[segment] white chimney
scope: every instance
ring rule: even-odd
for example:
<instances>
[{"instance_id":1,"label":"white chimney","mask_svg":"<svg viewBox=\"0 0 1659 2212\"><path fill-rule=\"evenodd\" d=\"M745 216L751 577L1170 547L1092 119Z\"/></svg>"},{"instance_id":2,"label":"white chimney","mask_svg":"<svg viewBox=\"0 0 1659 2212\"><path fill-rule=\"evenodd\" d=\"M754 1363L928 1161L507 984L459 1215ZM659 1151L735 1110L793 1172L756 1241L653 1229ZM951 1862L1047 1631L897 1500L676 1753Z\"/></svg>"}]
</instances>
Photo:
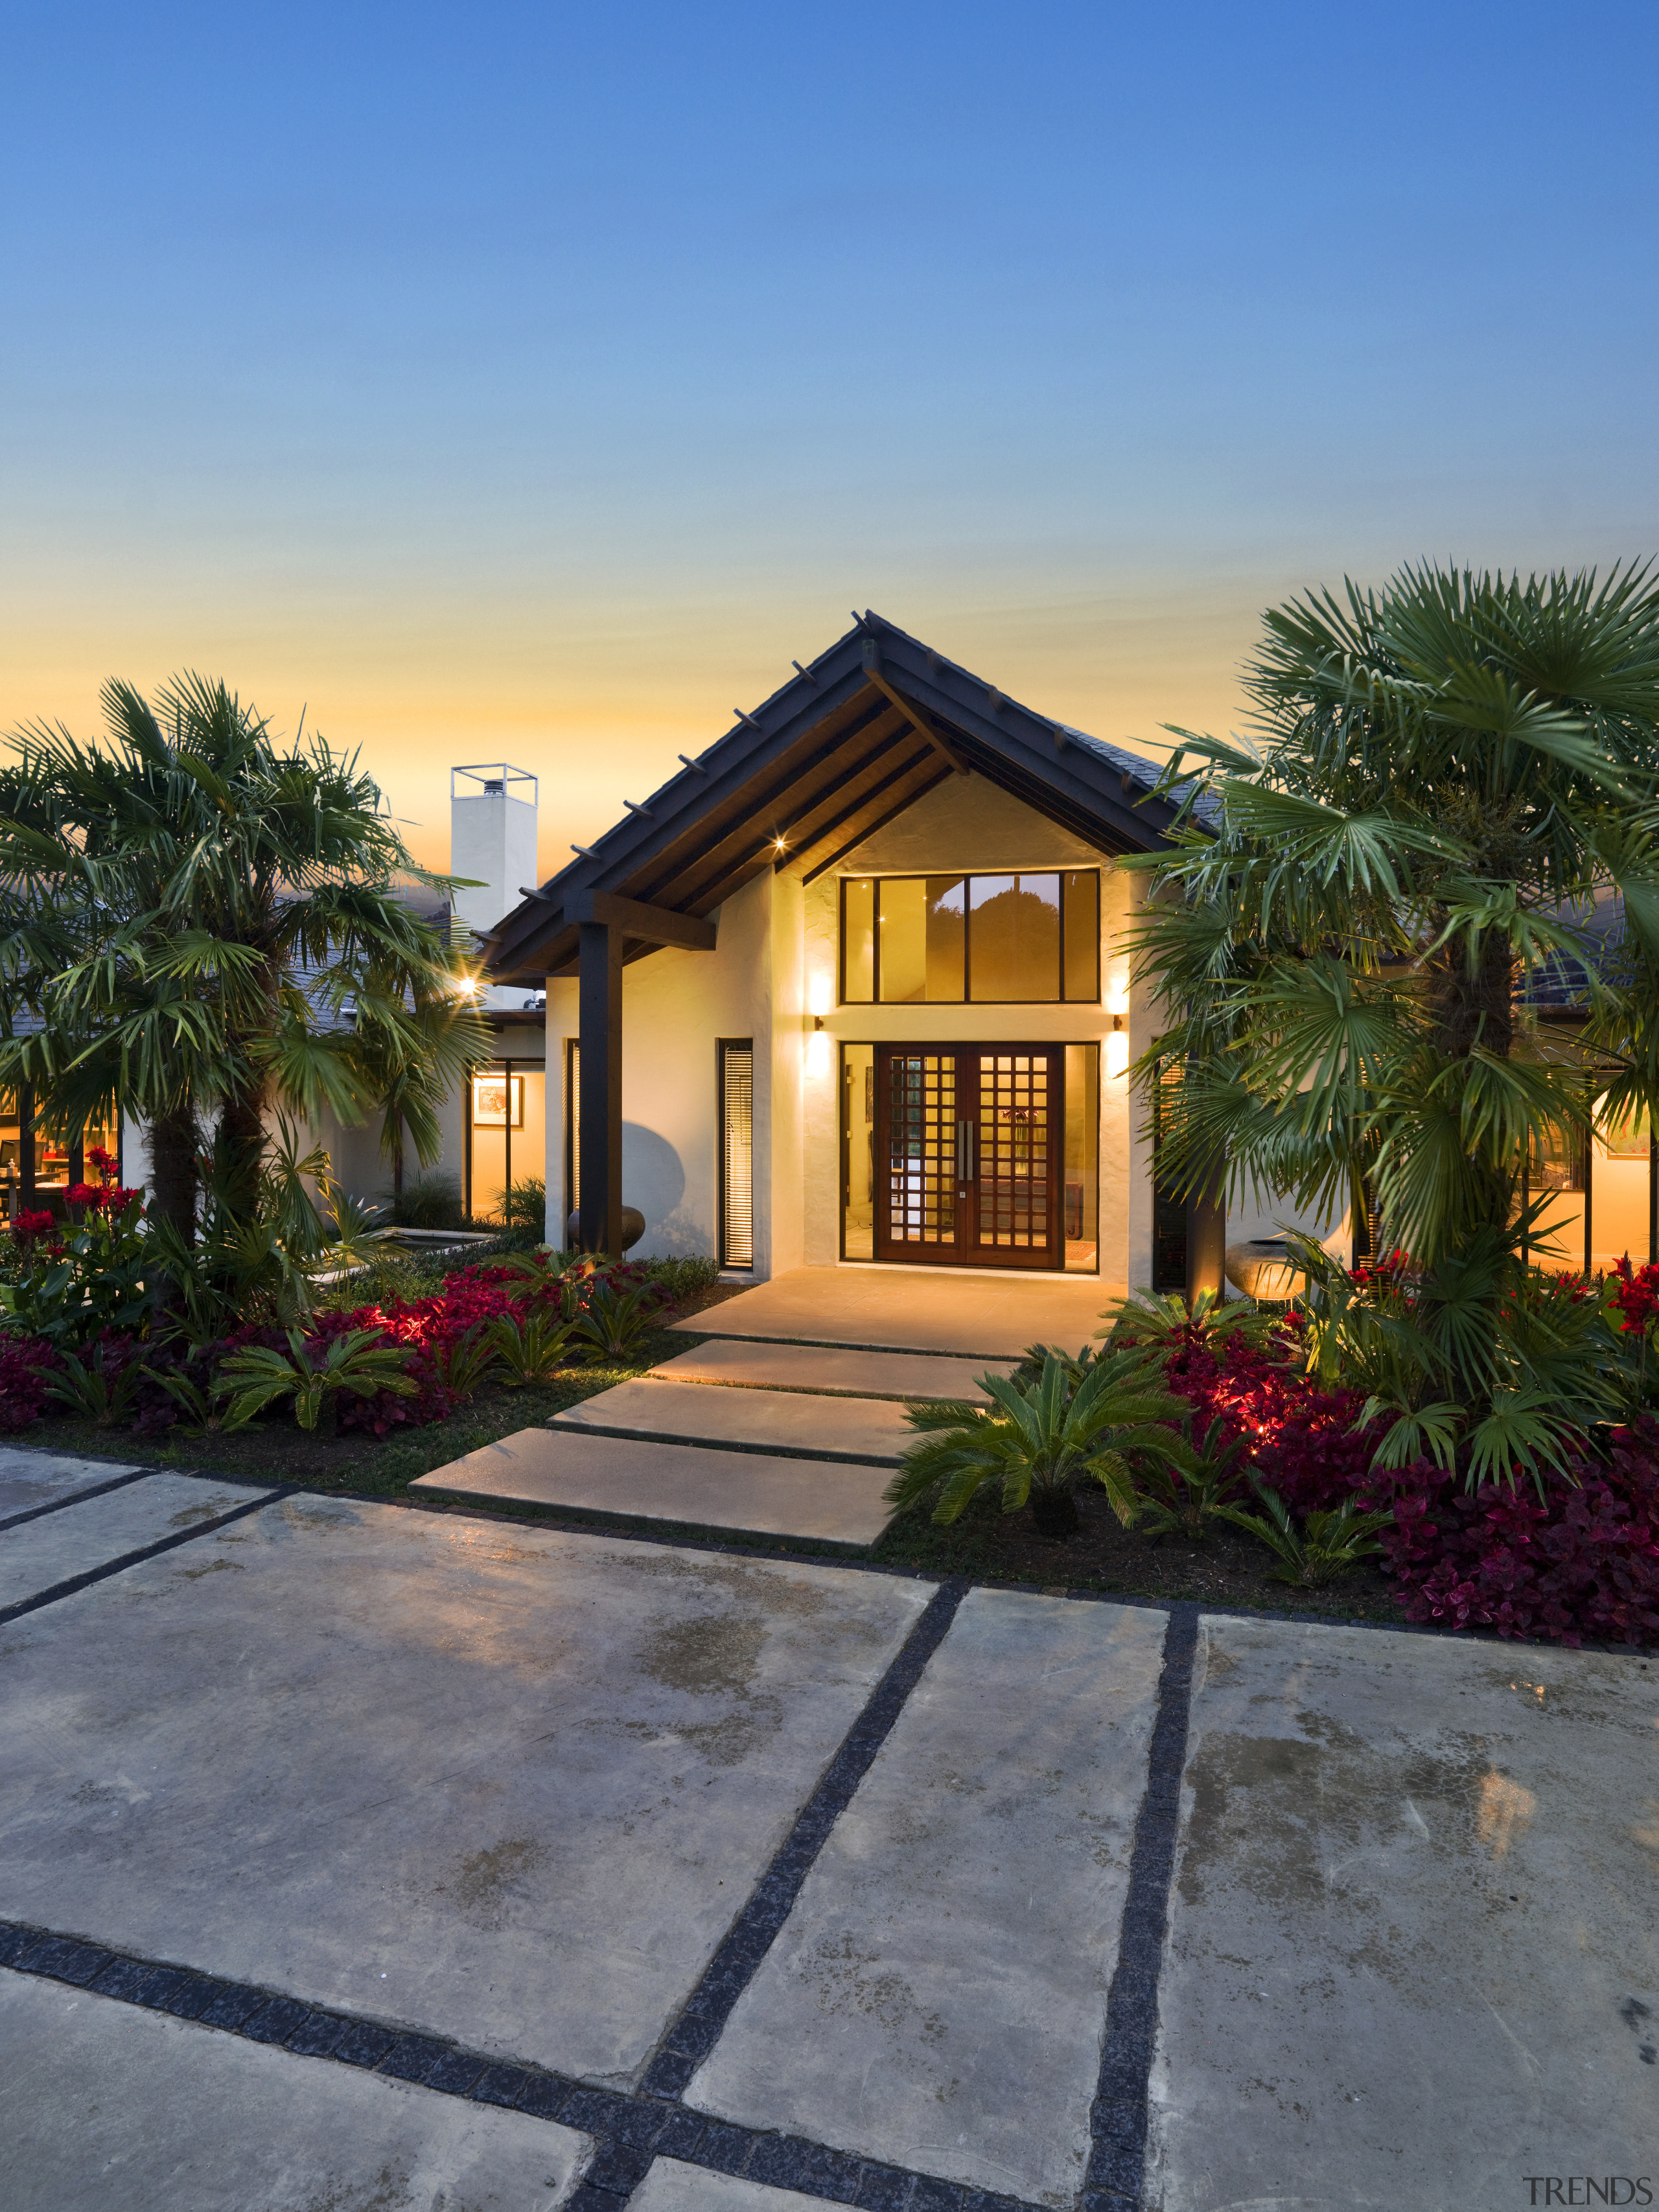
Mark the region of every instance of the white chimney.
<instances>
[{"instance_id":1,"label":"white chimney","mask_svg":"<svg viewBox=\"0 0 1659 2212\"><path fill-rule=\"evenodd\" d=\"M456 920L476 935L490 929L522 901L523 888L537 884L538 778L506 763L461 766L452 769L451 874L478 881L476 888L457 890L453 896ZM486 1006L517 1007L525 1001L526 986L487 988L480 1003Z\"/></svg>"}]
</instances>

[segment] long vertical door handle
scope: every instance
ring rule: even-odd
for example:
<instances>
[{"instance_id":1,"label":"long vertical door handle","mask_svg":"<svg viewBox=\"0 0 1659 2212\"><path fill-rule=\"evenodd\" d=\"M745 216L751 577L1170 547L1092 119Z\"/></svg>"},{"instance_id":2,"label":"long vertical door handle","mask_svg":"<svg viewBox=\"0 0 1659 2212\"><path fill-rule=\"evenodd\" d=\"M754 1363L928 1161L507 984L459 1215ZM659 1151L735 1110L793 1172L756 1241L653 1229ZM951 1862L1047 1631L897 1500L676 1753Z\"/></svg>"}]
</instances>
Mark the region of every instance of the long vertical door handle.
<instances>
[{"instance_id":1,"label":"long vertical door handle","mask_svg":"<svg viewBox=\"0 0 1659 2212\"><path fill-rule=\"evenodd\" d=\"M970 1119L958 1120L957 1126L957 1180L963 1183L974 1180L973 1155L974 1125Z\"/></svg>"}]
</instances>

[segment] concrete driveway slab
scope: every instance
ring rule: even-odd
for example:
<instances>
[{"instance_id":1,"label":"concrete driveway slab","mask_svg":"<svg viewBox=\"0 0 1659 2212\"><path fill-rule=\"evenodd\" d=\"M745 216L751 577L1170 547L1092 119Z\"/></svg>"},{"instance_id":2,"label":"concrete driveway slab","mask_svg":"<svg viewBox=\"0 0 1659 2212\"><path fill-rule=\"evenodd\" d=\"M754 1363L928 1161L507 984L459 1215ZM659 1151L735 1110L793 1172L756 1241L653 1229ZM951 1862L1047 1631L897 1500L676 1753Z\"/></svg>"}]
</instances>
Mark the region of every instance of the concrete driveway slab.
<instances>
[{"instance_id":1,"label":"concrete driveway slab","mask_svg":"<svg viewBox=\"0 0 1659 2212\"><path fill-rule=\"evenodd\" d=\"M590 2148L586 2138L559 2126L284 2051L0 1969L0 2138L5 2142L4 2203L15 2212L550 2212L569 2195Z\"/></svg>"},{"instance_id":2,"label":"concrete driveway slab","mask_svg":"<svg viewBox=\"0 0 1659 2212\"><path fill-rule=\"evenodd\" d=\"M945 1400L989 1402L977 1379L986 1371L1012 1375L1017 1362L959 1359L927 1354L876 1352L727 1339L712 1340L662 1363L650 1372L667 1379L909 1400Z\"/></svg>"},{"instance_id":3,"label":"concrete driveway slab","mask_svg":"<svg viewBox=\"0 0 1659 2212\"><path fill-rule=\"evenodd\" d=\"M88 1499L0 1534L0 1608L13 1605L50 1587L271 1493L185 1475L159 1473L143 1480Z\"/></svg>"},{"instance_id":4,"label":"concrete driveway slab","mask_svg":"<svg viewBox=\"0 0 1659 2212\"><path fill-rule=\"evenodd\" d=\"M629 2202L629 2212L808 2212L824 2200L732 2175L713 2172L672 2159L656 2159Z\"/></svg>"},{"instance_id":5,"label":"concrete driveway slab","mask_svg":"<svg viewBox=\"0 0 1659 2212\"><path fill-rule=\"evenodd\" d=\"M88 1488L137 1471L131 1463L114 1463L9 1446L0 1446L0 1520L56 1502Z\"/></svg>"},{"instance_id":6,"label":"concrete driveway slab","mask_svg":"<svg viewBox=\"0 0 1659 2212\"><path fill-rule=\"evenodd\" d=\"M780 1534L863 1549L876 1540L892 1514L884 1498L891 1468L614 1437L546 1427L515 1432L416 1480L411 1490L557 1505L574 1510L763 1534Z\"/></svg>"},{"instance_id":7,"label":"concrete driveway slab","mask_svg":"<svg viewBox=\"0 0 1659 2212\"><path fill-rule=\"evenodd\" d=\"M1113 1972L1167 1622L1158 1612L978 1590L971 1592L805 1883L793 1911L686 2096L702 2109L981 2187L1062 2207L1074 2203L1085 2175L1109 1984Z\"/></svg>"},{"instance_id":8,"label":"concrete driveway slab","mask_svg":"<svg viewBox=\"0 0 1659 2212\"><path fill-rule=\"evenodd\" d=\"M798 1394L748 1389L654 1378L627 1381L554 1415L549 1426L696 1444L728 1445L836 1459L877 1462L892 1468L915 1435L900 1403L847 1397L823 1399Z\"/></svg>"},{"instance_id":9,"label":"concrete driveway slab","mask_svg":"<svg viewBox=\"0 0 1659 2212\"><path fill-rule=\"evenodd\" d=\"M0 1912L594 2079L631 2081L792 1824L797 1809L932 1593L930 1586L859 1571L760 1562L362 1504L290 1497L229 1528L21 1619L0 1636Z\"/></svg>"},{"instance_id":10,"label":"concrete driveway slab","mask_svg":"<svg viewBox=\"0 0 1659 2212\"><path fill-rule=\"evenodd\" d=\"M1507 2209L1547 2200L1525 2178L1654 2175L1659 2124L1659 1667L1632 1657L1448 1641L1387 1632L1210 1619L1201 1632L1152 2102L1151 2204L1179 2212L1257 2203Z\"/></svg>"}]
</instances>

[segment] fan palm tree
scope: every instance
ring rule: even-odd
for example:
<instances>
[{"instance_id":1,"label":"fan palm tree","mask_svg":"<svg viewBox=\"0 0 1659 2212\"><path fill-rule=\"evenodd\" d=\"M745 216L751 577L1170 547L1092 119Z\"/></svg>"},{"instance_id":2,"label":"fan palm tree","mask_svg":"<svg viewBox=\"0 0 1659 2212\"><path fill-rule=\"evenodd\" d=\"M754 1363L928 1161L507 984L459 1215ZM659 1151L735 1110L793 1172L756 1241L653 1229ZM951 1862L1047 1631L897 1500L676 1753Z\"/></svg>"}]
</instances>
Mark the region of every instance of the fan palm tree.
<instances>
[{"instance_id":1,"label":"fan palm tree","mask_svg":"<svg viewBox=\"0 0 1659 2212\"><path fill-rule=\"evenodd\" d=\"M1382 591L1318 594L1271 611L1245 683L1255 712L1250 734L1227 743L1185 732L1159 788L1182 799L1176 854L1147 858L1156 874L1136 945L1138 969L1162 992L1170 1020L1136 1071L1144 1085L1163 1073L1160 1174L1179 1192L1225 1181L1329 1216L1361 1205L1368 1180L1393 1240L1429 1267L1487 1230L1516 1240L1537 1228L1537 1207L1521 1218L1528 1161L1659 1104L1659 592L1647 568L1529 578L1407 568ZM1588 1022L1550 1018L1565 988Z\"/></svg>"},{"instance_id":2,"label":"fan palm tree","mask_svg":"<svg viewBox=\"0 0 1659 2212\"><path fill-rule=\"evenodd\" d=\"M72 1127L119 1103L148 1125L156 1211L187 1243L196 1233L204 1124L212 1122L214 1188L233 1218L258 1212L272 1112L315 1122L326 1108L345 1124L360 1121L392 1092L423 1160L438 1156L437 1105L489 1044L457 960L435 927L399 896L400 880L443 884L412 863L371 779L315 737L284 746L255 711L220 684L185 675L149 702L124 683L105 689L106 742L85 746L59 726L32 726L15 737L0 783L0 1084L31 1083L50 1113ZM24 1011L44 1024L32 1032L17 1023Z\"/></svg>"},{"instance_id":3,"label":"fan palm tree","mask_svg":"<svg viewBox=\"0 0 1659 2212\"><path fill-rule=\"evenodd\" d=\"M1510 1307L1539 1303L1526 1273L1528 1243L1547 1234L1547 1199L1530 1199L1527 1178L1540 1156L1573 1157L1593 1130L1652 1114L1659 1097L1659 594L1646 568L1542 578L1446 573L1425 567L1401 571L1383 591L1320 594L1273 611L1245 681L1255 713L1249 734L1226 743L1185 733L1159 788L1182 799L1175 854L1159 856L1135 951L1170 1017L1136 1074L1159 1087L1160 1175L1179 1193L1224 1186L1329 1218L1374 1198L1389 1243L1410 1252L1419 1321L1389 1337L1413 1371L1372 1385L1368 1411L1394 1415L1384 1452L1470 1444L1472 1473L1559 1463L1564 1448L1548 1407L1570 1418L1601 1397L1595 1345L1543 1304L1517 1329ZM1308 1247L1314 1306L1329 1322L1337 1310Z\"/></svg>"}]
</instances>

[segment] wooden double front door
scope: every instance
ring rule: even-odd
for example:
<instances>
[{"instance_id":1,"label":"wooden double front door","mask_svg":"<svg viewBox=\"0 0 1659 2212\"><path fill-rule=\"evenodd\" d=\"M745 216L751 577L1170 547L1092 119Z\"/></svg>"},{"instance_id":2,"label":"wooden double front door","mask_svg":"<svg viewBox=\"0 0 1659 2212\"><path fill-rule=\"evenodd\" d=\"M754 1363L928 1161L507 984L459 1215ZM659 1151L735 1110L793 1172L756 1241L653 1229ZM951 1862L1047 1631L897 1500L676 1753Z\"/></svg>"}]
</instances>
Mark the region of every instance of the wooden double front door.
<instances>
[{"instance_id":1,"label":"wooden double front door","mask_svg":"<svg viewBox=\"0 0 1659 2212\"><path fill-rule=\"evenodd\" d=\"M877 1260L1059 1270L1065 1260L1062 1193L1064 1047L1041 1046L876 1047L874 1070L873 1250Z\"/></svg>"}]
</instances>

